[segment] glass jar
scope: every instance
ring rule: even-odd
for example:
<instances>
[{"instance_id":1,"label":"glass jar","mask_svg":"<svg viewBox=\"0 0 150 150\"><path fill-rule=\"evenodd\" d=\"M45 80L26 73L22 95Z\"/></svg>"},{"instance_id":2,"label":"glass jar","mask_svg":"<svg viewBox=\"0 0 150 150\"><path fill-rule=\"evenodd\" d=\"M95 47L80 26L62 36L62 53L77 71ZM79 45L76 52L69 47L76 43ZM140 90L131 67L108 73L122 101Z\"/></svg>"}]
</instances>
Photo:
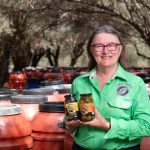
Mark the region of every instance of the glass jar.
<instances>
[{"instance_id":1,"label":"glass jar","mask_svg":"<svg viewBox=\"0 0 150 150\"><path fill-rule=\"evenodd\" d=\"M74 95L72 94L67 95L63 96L65 97L65 112L66 118L68 121L75 120L79 119L79 112L78 103Z\"/></svg>"},{"instance_id":2,"label":"glass jar","mask_svg":"<svg viewBox=\"0 0 150 150\"><path fill-rule=\"evenodd\" d=\"M80 120L84 122L90 121L94 119L95 117L94 109L94 105L93 100L91 94L82 94L79 96L81 96L79 104L80 116Z\"/></svg>"}]
</instances>

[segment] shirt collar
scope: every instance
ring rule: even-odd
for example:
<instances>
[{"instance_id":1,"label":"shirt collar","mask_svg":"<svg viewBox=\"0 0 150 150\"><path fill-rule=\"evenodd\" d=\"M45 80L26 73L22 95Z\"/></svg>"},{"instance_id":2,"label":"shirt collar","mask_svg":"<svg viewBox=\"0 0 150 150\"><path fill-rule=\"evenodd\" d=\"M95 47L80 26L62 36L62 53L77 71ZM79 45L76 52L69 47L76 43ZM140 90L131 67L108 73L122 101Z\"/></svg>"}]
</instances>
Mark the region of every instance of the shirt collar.
<instances>
[{"instance_id":1,"label":"shirt collar","mask_svg":"<svg viewBox=\"0 0 150 150\"><path fill-rule=\"evenodd\" d=\"M123 67L119 64L118 63L118 67L114 77L113 78L117 77L121 78L125 80L127 80L127 77L126 72Z\"/></svg>"},{"instance_id":2,"label":"shirt collar","mask_svg":"<svg viewBox=\"0 0 150 150\"><path fill-rule=\"evenodd\" d=\"M112 79L117 78L115 77L121 78L125 80L127 80L126 72L123 67L119 64L118 63L118 67L115 74L112 78ZM85 77L89 77L90 81L91 80L95 77L96 77L96 68L95 66L92 70L82 76Z\"/></svg>"}]
</instances>

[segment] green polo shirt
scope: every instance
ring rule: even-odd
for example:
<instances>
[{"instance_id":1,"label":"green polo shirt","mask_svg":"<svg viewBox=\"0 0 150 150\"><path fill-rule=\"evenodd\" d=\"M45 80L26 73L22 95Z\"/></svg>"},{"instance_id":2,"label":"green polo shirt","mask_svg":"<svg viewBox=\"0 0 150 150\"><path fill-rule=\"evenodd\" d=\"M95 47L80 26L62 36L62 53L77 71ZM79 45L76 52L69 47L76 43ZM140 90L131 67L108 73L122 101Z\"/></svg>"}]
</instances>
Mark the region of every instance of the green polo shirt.
<instances>
[{"instance_id":1,"label":"green polo shirt","mask_svg":"<svg viewBox=\"0 0 150 150\"><path fill-rule=\"evenodd\" d=\"M75 94L79 102L80 98L80 94L88 93L92 93L92 97L94 101L95 106L103 117L111 123L111 127L109 131L105 131L92 127L87 126L83 126L77 129L74 138L76 143L82 147L89 150L115 150L123 148L131 147L140 143L142 136L150 136L150 102L146 88L143 80L139 77L128 72L123 69L121 65L118 65L118 67L114 77L107 81L101 90L99 87L98 80L96 76L96 68L85 74L80 76L74 80L72 85L71 92Z\"/></svg>"}]
</instances>

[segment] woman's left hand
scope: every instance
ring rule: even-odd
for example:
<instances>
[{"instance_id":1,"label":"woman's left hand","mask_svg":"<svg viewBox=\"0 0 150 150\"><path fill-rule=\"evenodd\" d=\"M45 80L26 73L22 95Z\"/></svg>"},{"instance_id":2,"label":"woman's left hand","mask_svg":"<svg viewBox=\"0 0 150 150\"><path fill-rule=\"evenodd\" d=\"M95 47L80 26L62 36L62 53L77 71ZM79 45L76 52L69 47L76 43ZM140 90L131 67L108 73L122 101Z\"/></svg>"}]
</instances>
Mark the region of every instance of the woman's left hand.
<instances>
[{"instance_id":1,"label":"woman's left hand","mask_svg":"<svg viewBox=\"0 0 150 150\"><path fill-rule=\"evenodd\" d=\"M94 113L95 111L95 119L91 121L87 122L83 122L82 121L81 126L87 125L93 127L102 129L106 131L108 131L110 128L110 123L100 114L96 108L95 107Z\"/></svg>"}]
</instances>

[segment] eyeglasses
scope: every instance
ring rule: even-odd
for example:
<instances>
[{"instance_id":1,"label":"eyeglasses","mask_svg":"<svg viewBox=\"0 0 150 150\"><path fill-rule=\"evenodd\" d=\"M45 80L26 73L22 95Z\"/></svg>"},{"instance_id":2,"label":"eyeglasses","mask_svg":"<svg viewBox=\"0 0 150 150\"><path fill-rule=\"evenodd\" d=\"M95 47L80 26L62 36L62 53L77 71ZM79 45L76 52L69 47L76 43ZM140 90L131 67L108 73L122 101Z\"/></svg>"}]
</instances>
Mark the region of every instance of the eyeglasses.
<instances>
[{"instance_id":1,"label":"eyeglasses","mask_svg":"<svg viewBox=\"0 0 150 150\"><path fill-rule=\"evenodd\" d=\"M98 52L103 52L106 46L107 48L110 52L115 52L117 50L117 46L121 45L123 44L117 43L109 43L105 45L103 44L95 44L91 45L91 48L95 48L93 49Z\"/></svg>"}]
</instances>

